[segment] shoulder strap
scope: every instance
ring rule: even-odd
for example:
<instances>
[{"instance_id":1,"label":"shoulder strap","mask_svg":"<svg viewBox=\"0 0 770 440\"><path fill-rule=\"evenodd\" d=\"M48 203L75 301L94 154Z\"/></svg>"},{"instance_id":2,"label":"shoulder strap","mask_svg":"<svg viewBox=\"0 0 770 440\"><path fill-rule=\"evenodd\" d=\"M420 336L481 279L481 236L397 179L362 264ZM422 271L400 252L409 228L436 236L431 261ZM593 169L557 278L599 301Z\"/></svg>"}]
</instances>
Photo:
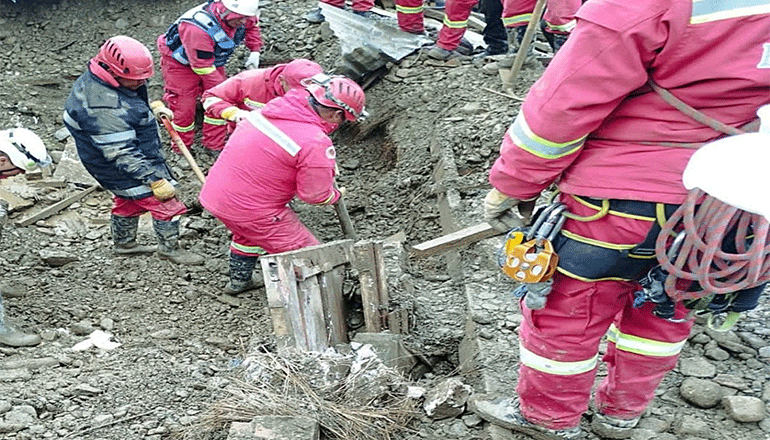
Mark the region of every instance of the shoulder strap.
<instances>
[{"instance_id":1,"label":"shoulder strap","mask_svg":"<svg viewBox=\"0 0 770 440\"><path fill-rule=\"evenodd\" d=\"M658 85L649 77L647 84L657 93L661 96L664 101L694 120L725 134L732 135L743 134L745 131L725 124L717 120L706 115L682 101L666 89Z\"/></svg>"}]
</instances>

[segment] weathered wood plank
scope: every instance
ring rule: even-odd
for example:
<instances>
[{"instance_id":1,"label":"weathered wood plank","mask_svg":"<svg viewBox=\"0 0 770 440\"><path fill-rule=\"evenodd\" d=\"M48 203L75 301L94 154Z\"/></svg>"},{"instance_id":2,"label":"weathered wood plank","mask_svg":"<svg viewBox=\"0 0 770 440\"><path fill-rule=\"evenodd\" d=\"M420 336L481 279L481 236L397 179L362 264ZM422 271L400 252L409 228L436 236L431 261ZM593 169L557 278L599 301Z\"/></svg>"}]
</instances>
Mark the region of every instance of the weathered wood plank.
<instances>
[{"instance_id":1,"label":"weathered wood plank","mask_svg":"<svg viewBox=\"0 0 770 440\"><path fill-rule=\"evenodd\" d=\"M83 198L98 188L100 185L93 185L89 187L71 196L70 196L59 202L46 208L39 212L25 219L16 222L17 227L18 226L24 227L34 223L39 220L46 218L58 212Z\"/></svg>"},{"instance_id":2,"label":"weathered wood plank","mask_svg":"<svg viewBox=\"0 0 770 440\"><path fill-rule=\"evenodd\" d=\"M275 255L268 255L260 258L265 284L268 304L271 314L274 331L279 349L304 345L304 332L302 328L298 296L296 290L296 280L290 261L283 261Z\"/></svg>"},{"instance_id":3,"label":"weathered wood plank","mask_svg":"<svg viewBox=\"0 0 770 440\"><path fill-rule=\"evenodd\" d=\"M298 281L297 293L302 314L304 333L306 337L305 344L302 348L307 351L324 352L329 346L329 339L328 337L320 288L317 277L311 277L302 281Z\"/></svg>"},{"instance_id":4,"label":"weathered wood plank","mask_svg":"<svg viewBox=\"0 0 770 440\"><path fill-rule=\"evenodd\" d=\"M359 272L359 277L361 288L362 303L366 332L373 333L380 332L382 328L379 311L381 306L375 265L374 246L371 241L363 241L356 244L354 248L356 257L355 262L355 266Z\"/></svg>"},{"instance_id":5,"label":"weathered wood plank","mask_svg":"<svg viewBox=\"0 0 770 440\"><path fill-rule=\"evenodd\" d=\"M411 255L418 257L425 257L439 254L451 250L470 245L481 240L502 234L490 226L488 223L484 222L473 226L467 227L458 231L412 246L408 248Z\"/></svg>"},{"instance_id":6,"label":"weathered wood plank","mask_svg":"<svg viewBox=\"0 0 770 440\"><path fill-rule=\"evenodd\" d=\"M325 320L330 344L334 345L348 342L346 317L347 313L343 292L344 266L339 266L330 271L322 273L319 277L319 284L321 288L321 297L323 304L325 316Z\"/></svg>"}]
</instances>

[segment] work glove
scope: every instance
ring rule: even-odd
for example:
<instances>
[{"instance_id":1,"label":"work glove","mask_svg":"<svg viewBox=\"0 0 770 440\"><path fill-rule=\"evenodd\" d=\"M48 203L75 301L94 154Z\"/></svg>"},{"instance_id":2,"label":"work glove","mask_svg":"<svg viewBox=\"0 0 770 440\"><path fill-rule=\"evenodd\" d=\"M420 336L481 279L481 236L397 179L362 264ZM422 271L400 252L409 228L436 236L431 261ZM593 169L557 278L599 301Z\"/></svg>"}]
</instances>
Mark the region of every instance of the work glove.
<instances>
[{"instance_id":1,"label":"work glove","mask_svg":"<svg viewBox=\"0 0 770 440\"><path fill-rule=\"evenodd\" d=\"M245 68L248 69L256 69L259 67L260 53L261 52L252 51L254 52L251 52L245 63Z\"/></svg>"},{"instance_id":2,"label":"work glove","mask_svg":"<svg viewBox=\"0 0 770 440\"><path fill-rule=\"evenodd\" d=\"M167 108L163 102L158 100L159 101L154 101L150 103L150 107L156 119L160 121L162 117L166 117L169 120L173 120L173 112L168 108Z\"/></svg>"},{"instance_id":3,"label":"work glove","mask_svg":"<svg viewBox=\"0 0 770 440\"><path fill-rule=\"evenodd\" d=\"M174 186L169 183L166 179L160 179L150 184L154 197L158 200L163 202L169 200L175 196L175 190Z\"/></svg>"},{"instance_id":4,"label":"work glove","mask_svg":"<svg viewBox=\"0 0 770 440\"><path fill-rule=\"evenodd\" d=\"M496 230L500 232L507 232L516 227L522 227L529 223L534 205L534 200L524 201L510 197L493 188L487 195L484 202L484 218L486 222ZM519 205L519 211L521 216L515 214L511 209Z\"/></svg>"},{"instance_id":5,"label":"work glove","mask_svg":"<svg viewBox=\"0 0 770 440\"><path fill-rule=\"evenodd\" d=\"M221 112L221 117L226 120L233 122L239 122L243 119L247 117L250 111L243 110L236 107L229 107Z\"/></svg>"}]
</instances>

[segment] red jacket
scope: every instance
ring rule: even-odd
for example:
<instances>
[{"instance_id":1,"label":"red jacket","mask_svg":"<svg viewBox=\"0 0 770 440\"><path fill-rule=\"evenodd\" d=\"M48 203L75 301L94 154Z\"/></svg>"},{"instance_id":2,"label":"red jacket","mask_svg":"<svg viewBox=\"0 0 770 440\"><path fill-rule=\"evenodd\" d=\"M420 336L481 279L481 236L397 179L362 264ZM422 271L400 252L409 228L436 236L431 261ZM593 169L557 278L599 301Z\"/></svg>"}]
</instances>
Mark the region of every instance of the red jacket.
<instances>
[{"instance_id":1,"label":"red jacket","mask_svg":"<svg viewBox=\"0 0 770 440\"><path fill-rule=\"evenodd\" d=\"M215 216L236 221L253 220L257 218L269 218L283 211L288 203L296 196L309 204L327 204L336 202L341 194L333 187L336 163L334 146L328 135L337 127L326 122L313 110L308 101L308 93L303 89L293 89L282 97L270 101L260 110L251 113L259 113L284 135L291 139L297 149L292 151L291 146L281 145L256 128L250 119L240 122L229 139L223 151L209 172L199 197L202 205Z\"/></svg>"},{"instance_id":2,"label":"red jacket","mask_svg":"<svg viewBox=\"0 0 770 440\"><path fill-rule=\"evenodd\" d=\"M223 69L215 69L213 57L200 58L200 54L210 54L214 52L215 42L206 32L199 27L191 23L183 21L179 23L178 32L189 61L189 67L201 76L204 90L215 86L226 79ZM250 18L245 25L246 32L243 44L251 51L261 51L262 41L257 18ZM226 21L220 17L228 11L221 2L214 2L207 8L217 20L219 24L227 35L232 38L237 29L227 25ZM178 62L172 58L171 51L166 44L159 44L161 56L168 57L170 62ZM159 43L165 41L163 34L159 38Z\"/></svg>"},{"instance_id":3,"label":"red jacket","mask_svg":"<svg viewBox=\"0 0 770 440\"><path fill-rule=\"evenodd\" d=\"M741 8L738 2L694 2L690 0L590 0L577 12L578 26L530 91L520 113L505 135L500 154L490 173L490 182L503 193L521 199L532 198L555 180L563 192L587 196L673 203L682 203L686 192L681 180L682 173L694 149L669 145L675 143L704 143L723 135L695 121L665 102L645 84L649 77L688 104L725 124L738 127L755 119L757 109L770 101L770 1L766 0Z\"/></svg>"},{"instance_id":4,"label":"red jacket","mask_svg":"<svg viewBox=\"0 0 770 440\"><path fill-rule=\"evenodd\" d=\"M283 95L283 90L278 78L286 64L281 64L270 68L249 70L242 72L228 79L222 83L204 92L202 99L208 116L223 119L221 112L227 108L234 107L244 110L253 110L260 107L272 99Z\"/></svg>"}]
</instances>

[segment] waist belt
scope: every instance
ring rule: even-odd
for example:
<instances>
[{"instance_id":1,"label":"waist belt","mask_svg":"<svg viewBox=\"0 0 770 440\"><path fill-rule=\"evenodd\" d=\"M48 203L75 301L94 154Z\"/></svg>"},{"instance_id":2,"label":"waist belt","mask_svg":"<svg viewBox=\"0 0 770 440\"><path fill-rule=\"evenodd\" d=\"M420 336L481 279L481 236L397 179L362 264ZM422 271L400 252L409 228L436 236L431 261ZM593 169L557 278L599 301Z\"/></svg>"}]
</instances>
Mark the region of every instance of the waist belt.
<instances>
[{"instance_id":1,"label":"waist belt","mask_svg":"<svg viewBox=\"0 0 770 440\"><path fill-rule=\"evenodd\" d=\"M605 242L582 236L563 229L553 241L554 248L559 257L558 271L568 276L585 281L614 280L628 281L641 279L657 262L655 256L655 241L661 230L661 226L670 215L677 209L678 205L616 199L604 200L585 197L572 196L576 201L598 211L606 210L605 215L613 215L653 222L643 242L632 245L621 245Z\"/></svg>"}]
</instances>

